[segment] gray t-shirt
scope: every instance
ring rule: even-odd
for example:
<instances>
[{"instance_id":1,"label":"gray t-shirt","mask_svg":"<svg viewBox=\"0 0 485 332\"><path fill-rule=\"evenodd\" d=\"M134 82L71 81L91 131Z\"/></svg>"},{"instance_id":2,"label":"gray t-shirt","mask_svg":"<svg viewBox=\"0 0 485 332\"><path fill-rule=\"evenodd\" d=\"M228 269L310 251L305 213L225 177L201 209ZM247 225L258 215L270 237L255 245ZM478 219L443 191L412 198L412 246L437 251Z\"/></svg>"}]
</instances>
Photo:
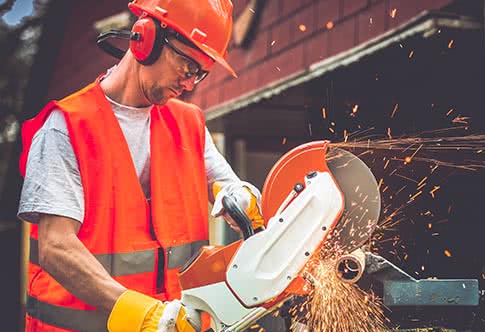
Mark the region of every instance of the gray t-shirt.
<instances>
[{"instance_id":1,"label":"gray t-shirt","mask_svg":"<svg viewBox=\"0 0 485 332\"><path fill-rule=\"evenodd\" d=\"M68 217L82 222L84 218L84 195L77 160L73 150L63 114L60 110L53 110L41 129L34 136L28 157L25 179L22 190L19 206L18 217L24 220L35 223L39 220L40 214L50 214ZM108 98L114 113L119 123L128 145L141 186L146 197L150 198L150 107L144 108L131 107L119 104ZM224 158L217 150L206 127L205 154L205 161L208 185L210 186L214 181L221 181L225 182L240 181Z\"/></svg>"}]
</instances>

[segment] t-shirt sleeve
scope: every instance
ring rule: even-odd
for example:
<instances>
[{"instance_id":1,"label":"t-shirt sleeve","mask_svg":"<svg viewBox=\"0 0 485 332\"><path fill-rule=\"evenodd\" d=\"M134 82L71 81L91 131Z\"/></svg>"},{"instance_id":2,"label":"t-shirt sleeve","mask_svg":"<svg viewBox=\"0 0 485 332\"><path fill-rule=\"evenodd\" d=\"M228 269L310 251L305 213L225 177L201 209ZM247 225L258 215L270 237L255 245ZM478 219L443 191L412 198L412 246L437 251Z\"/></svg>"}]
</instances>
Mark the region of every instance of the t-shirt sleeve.
<instances>
[{"instance_id":1,"label":"t-shirt sleeve","mask_svg":"<svg viewBox=\"0 0 485 332\"><path fill-rule=\"evenodd\" d=\"M207 128L204 129L206 130L205 137L205 154L204 154L206 169L207 179L209 191L209 198L212 202L214 199L212 196L212 184L217 181L226 184L234 182L239 182L241 181L235 173L229 164L226 160L217 149Z\"/></svg>"},{"instance_id":2,"label":"t-shirt sleeve","mask_svg":"<svg viewBox=\"0 0 485 332\"><path fill-rule=\"evenodd\" d=\"M73 150L67 130L64 117L60 111L54 110L51 114L42 128L38 131L33 140L28 156L26 168L26 173L19 203L18 217L28 222L37 223L41 214L52 214L71 218L82 222L84 217L84 196L77 160Z\"/></svg>"}]
</instances>

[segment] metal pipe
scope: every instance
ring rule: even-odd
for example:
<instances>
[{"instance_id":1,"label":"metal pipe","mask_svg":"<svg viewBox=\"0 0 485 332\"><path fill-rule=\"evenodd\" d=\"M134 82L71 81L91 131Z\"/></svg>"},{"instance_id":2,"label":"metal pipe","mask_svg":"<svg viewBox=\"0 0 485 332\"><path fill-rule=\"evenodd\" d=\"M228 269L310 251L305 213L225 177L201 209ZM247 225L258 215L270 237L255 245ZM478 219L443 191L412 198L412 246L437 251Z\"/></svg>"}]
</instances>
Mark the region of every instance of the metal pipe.
<instances>
[{"instance_id":1,"label":"metal pipe","mask_svg":"<svg viewBox=\"0 0 485 332\"><path fill-rule=\"evenodd\" d=\"M342 256L337 260L336 267L336 272L344 282L351 283L355 283L362 277L365 267L365 255L364 251L360 249L357 249L352 252L348 254Z\"/></svg>"}]
</instances>

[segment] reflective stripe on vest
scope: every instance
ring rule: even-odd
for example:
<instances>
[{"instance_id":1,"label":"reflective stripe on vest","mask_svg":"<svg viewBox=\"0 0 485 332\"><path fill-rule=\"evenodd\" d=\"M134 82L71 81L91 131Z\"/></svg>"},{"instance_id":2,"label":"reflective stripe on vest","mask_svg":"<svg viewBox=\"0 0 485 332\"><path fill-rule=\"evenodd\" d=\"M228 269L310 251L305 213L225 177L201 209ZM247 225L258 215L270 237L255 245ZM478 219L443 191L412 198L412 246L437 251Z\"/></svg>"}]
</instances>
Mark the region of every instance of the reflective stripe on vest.
<instances>
[{"instance_id":1,"label":"reflective stripe on vest","mask_svg":"<svg viewBox=\"0 0 485 332\"><path fill-rule=\"evenodd\" d=\"M101 313L96 310L81 310L54 305L37 299L28 295L27 298L27 313L32 317L46 324L56 326L64 329L90 332L107 331L107 320Z\"/></svg>"},{"instance_id":2,"label":"reflective stripe on vest","mask_svg":"<svg viewBox=\"0 0 485 332\"><path fill-rule=\"evenodd\" d=\"M180 268L196 253L204 246L209 244L209 240L198 240L200 241L195 241L191 243L177 246L167 247L167 257L168 255L167 269L171 269Z\"/></svg>"},{"instance_id":3,"label":"reflective stripe on vest","mask_svg":"<svg viewBox=\"0 0 485 332\"><path fill-rule=\"evenodd\" d=\"M155 268L155 251L153 249L126 253L100 254L94 254L94 256L103 266L111 276L121 276L149 272L153 272ZM168 265L167 269L173 269L182 267L190 258L194 254L203 246L208 244L208 240L201 240L190 243L167 248ZM38 242L35 238L30 238L30 262L39 266L38 257Z\"/></svg>"},{"instance_id":4,"label":"reflective stripe on vest","mask_svg":"<svg viewBox=\"0 0 485 332\"><path fill-rule=\"evenodd\" d=\"M27 313L32 317L44 323L66 329L84 331L106 331L106 319L97 310L86 310L76 309L54 305L37 299L27 294ZM95 254L94 256L112 276L120 276L148 272L152 272L155 268L154 263L155 257L154 250L147 250L128 253L106 254ZM167 248L168 264L168 269L173 269L182 267L190 258L194 254L199 251L201 247L208 244L208 240L201 240L186 244ZM30 263L38 265L38 241L30 237Z\"/></svg>"}]
</instances>

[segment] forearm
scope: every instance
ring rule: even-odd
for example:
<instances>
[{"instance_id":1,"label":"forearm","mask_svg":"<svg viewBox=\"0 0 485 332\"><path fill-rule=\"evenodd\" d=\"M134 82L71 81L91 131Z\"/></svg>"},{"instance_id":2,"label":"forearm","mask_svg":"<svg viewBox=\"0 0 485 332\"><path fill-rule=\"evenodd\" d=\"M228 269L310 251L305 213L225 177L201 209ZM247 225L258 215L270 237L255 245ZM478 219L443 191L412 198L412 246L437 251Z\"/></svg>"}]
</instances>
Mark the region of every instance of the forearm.
<instances>
[{"instance_id":1,"label":"forearm","mask_svg":"<svg viewBox=\"0 0 485 332\"><path fill-rule=\"evenodd\" d=\"M55 225L55 220L63 217L45 215L41 218L39 230L39 260L41 267L65 288L75 296L81 300L91 305L108 314L111 310L118 297L125 291L124 287L112 278L104 268L86 248L78 238L74 232L57 236L52 235L58 233L50 231Z\"/></svg>"}]
</instances>

